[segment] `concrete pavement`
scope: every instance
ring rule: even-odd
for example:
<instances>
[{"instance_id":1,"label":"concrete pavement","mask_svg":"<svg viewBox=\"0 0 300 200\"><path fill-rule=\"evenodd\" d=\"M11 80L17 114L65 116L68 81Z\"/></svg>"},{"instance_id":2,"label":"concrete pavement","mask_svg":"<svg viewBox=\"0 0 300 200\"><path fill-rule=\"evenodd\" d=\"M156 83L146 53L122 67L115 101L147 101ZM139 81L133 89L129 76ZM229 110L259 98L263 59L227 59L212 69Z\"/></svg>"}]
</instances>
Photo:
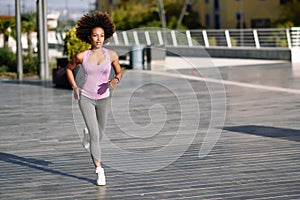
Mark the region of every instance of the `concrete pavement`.
<instances>
[{"instance_id":1,"label":"concrete pavement","mask_svg":"<svg viewBox=\"0 0 300 200\"><path fill-rule=\"evenodd\" d=\"M256 62L238 65L236 60L226 60L227 65L216 68L202 66L177 68L172 70L156 72L142 71L128 71L113 94L112 106L106 130L105 148L103 157L107 180L107 187L96 187L94 169L88 153L81 146L81 132L83 125L70 90L56 88L49 82L41 82L35 79L26 79L22 83L12 80L1 80L0 86L1 108L0 145L0 199L7 199L300 199L300 193L300 111L300 78L288 62L260 63ZM206 148L211 148L207 155L200 158L199 153L206 143ZM215 119L215 126L210 126ZM174 59L172 63L180 63Z\"/></svg>"}]
</instances>

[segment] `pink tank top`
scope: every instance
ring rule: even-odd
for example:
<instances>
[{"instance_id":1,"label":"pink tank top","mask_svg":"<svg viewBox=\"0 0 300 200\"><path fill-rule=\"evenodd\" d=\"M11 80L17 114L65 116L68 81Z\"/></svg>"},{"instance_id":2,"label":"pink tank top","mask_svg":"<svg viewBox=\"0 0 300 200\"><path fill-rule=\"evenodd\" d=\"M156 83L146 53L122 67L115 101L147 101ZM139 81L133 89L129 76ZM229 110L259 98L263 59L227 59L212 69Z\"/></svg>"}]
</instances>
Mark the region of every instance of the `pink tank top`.
<instances>
[{"instance_id":1,"label":"pink tank top","mask_svg":"<svg viewBox=\"0 0 300 200\"><path fill-rule=\"evenodd\" d=\"M109 85L110 83L108 82L111 69L111 63L109 54L108 50L103 48L103 50L105 58L105 62L99 65L90 64L88 61L88 58L90 50L86 50L84 53L83 63L82 64L84 76L84 82L82 88L82 95L92 99L100 99L109 97L110 94L109 89Z\"/></svg>"}]
</instances>

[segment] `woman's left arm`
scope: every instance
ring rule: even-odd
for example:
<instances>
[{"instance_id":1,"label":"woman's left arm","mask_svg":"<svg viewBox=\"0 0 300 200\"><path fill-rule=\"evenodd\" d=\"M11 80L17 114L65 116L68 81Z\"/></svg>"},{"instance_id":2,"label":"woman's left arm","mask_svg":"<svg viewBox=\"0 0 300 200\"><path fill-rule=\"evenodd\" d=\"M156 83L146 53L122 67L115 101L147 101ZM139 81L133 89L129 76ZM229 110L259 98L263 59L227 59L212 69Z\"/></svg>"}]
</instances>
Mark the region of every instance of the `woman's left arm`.
<instances>
[{"instance_id":1,"label":"woman's left arm","mask_svg":"<svg viewBox=\"0 0 300 200\"><path fill-rule=\"evenodd\" d=\"M116 74L114 78L110 80L110 85L111 83L112 88L115 88L118 83L122 78L122 69L120 65L118 55L114 52L111 53L113 54L112 57L113 58L112 65Z\"/></svg>"}]
</instances>

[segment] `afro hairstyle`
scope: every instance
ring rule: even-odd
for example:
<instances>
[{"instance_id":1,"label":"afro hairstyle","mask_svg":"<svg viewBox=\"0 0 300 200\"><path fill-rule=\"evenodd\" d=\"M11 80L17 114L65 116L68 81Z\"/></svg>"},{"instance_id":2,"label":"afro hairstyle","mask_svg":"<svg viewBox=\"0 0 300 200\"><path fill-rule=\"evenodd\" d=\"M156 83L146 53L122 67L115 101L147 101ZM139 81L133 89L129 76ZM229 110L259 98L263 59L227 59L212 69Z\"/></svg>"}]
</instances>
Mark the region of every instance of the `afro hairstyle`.
<instances>
[{"instance_id":1,"label":"afro hairstyle","mask_svg":"<svg viewBox=\"0 0 300 200\"><path fill-rule=\"evenodd\" d=\"M76 35L81 41L88 43L90 43L90 41L89 37L93 29L97 27L101 27L104 31L105 35L105 41L109 38L114 34L115 30L115 24L113 23L111 18L109 14L105 12L106 13L104 13L97 11L98 12L84 14L77 22Z\"/></svg>"}]
</instances>

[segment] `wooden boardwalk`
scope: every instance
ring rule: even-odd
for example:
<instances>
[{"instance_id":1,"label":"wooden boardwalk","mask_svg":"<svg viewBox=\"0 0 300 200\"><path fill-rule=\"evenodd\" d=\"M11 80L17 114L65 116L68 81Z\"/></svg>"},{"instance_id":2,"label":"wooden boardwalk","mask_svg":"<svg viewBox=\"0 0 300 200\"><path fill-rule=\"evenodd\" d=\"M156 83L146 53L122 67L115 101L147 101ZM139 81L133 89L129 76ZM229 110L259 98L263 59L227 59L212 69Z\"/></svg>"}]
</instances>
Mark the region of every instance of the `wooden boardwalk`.
<instances>
[{"instance_id":1,"label":"wooden boardwalk","mask_svg":"<svg viewBox=\"0 0 300 200\"><path fill-rule=\"evenodd\" d=\"M81 146L81 124L76 115L77 111L70 90L55 88L50 83L29 79L20 83L10 80L1 80L0 87L0 125L0 199L6 200L21 199L157 199L300 199L300 91L300 77L295 76L291 66L282 64L261 66L225 67L220 68L220 73L225 82L223 92L217 87L212 92L194 69L179 69L175 72L161 72L157 73L134 71L127 72L119 86L114 92L112 104L114 111L110 113L106 131L107 139L103 155L108 186L96 187L94 169L88 153ZM226 116L223 127L209 127L212 116L212 96L217 95L215 100L219 103L225 99L218 99L225 92ZM217 138L217 142L207 156L199 158L200 147L205 143L204 137L210 128L216 131L221 130L222 134ZM175 143L171 143L176 137L180 129L183 133ZM115 150L108 140L125 152ZM161 120L165 121L158 131L154 129L161 126ZM166 151L159 151L165 147L171 147ZM198 120L195 136L193 130ZM193 137L190 143L186 142L189 137ZM180 82L182 74L187 76ZM188 91L184 84L190 85ZM154 124L149 130L147 125ZM203 72L211 69L202 68ZM129 101L123 96L130 96ZM137 124L136 128L130 123ZM212 84L221 84L217 81ZM192 104L196 101L198 105Z\"/></svg>"}]
</instances>

